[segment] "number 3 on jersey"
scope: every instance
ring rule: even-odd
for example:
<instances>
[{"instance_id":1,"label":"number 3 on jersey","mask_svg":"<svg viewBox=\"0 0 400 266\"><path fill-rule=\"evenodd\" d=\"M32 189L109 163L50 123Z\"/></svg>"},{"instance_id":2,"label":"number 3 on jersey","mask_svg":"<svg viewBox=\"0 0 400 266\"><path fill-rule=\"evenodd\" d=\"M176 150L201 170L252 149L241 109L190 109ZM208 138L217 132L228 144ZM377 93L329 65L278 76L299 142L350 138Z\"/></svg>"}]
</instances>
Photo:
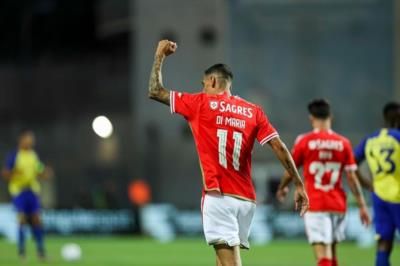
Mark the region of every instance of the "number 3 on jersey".
<instances>
[{"instance_id":1,"label":"number 3 on jersey","mask_svg":"<svg viewBox=\"0 0 400 266\"><path fill-rule=\"evenodd\" d=\"M309 167L309 172L314 175L314 188L322 190L326 192L331 190L334 189L335 185L338 181L341 167L341 163L332 162L328 162L324 163L318 161L312 162ZM331 172L330 180L329 183L325 184L321 183L324 176L327 172Z\"/></svg>"},{"instance_id":2,"label":"number 3 on jersey","mask_svg":"<svg viewBox=\"0 0 400 266\"><path fill-rule=\"evenodd\" d=\"M219 164L225 168L227 168L228 167L226 154L226 146L227 142L228 130L221 129L217 129L217 136L219 140L218 150L219 154ZM240 167L240 154L242 143L242 133L238 132L233 132L234 147L233 152L233 166L236 171L239 171Z\"/></svg>"},{"instance_id":3,"label":"number 3 on jersey","mask_svg":"<svg viewBox=\"0 0 400 266\"><path fill-rule=\"evenodd\" d=\"M382 149L372 150L370 152L370 157L375 161L376 169L374 170L375 174L379 174L383 173L388 174L392 174L394 173L396 169L396 165L392 157L394 150L393 148L380 148Z\"/></svg>"}]
</instances>

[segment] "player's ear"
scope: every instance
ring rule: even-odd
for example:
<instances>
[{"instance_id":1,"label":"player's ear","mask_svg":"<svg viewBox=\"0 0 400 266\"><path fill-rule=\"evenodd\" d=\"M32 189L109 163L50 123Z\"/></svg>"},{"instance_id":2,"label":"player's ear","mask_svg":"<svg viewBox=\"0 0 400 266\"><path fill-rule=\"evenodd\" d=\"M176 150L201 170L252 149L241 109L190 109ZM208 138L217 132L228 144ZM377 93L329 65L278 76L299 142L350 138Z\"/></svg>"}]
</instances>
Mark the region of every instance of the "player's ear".
<instances>
[{"instance_id":1,"label":"player's ear","mask_svg":"<svg viewBox=\"0 0 400 266\"><path fill-rule=\"evenodd\" d=\"M210 78L211 78L211 82L212 88L216 88L217 86L217 78L216 80L215 76L212 75Z\"/></svg>"},{"instance_id":2,"label":"player's ear","mask_svg":"<svg viewBox=\"0 0 400 266\"><path fill-rule=\"evenodd\" d=\"M311 115L309 115L309 120L311 124L313 123L314 119L315 118Z\"/></svg>"}]
</instances>

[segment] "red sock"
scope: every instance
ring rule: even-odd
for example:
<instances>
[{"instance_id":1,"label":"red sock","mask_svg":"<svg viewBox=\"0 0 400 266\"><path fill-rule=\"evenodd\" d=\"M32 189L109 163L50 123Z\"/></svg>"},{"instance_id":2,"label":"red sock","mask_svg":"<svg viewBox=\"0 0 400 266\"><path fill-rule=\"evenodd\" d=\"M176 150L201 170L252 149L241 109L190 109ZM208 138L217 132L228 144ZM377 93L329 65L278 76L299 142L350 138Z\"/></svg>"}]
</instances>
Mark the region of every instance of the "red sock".
<instances>
[{"instance_id":1,"label":"red sock","mask_svg":"<svg viewBox=\"0 0 400 266\"><path fill-rule=\"evenodd\" d=\"M338 266L338 262L336 258L333 258L332 261L332 266Z\"/></svg>"},{"instance_id":2,"label":"red sock","mask_svg":"<svg viewBox=\"0 0 400 266\"><path fill-rule=\"evenodd\" d=\"M323 258L318 261L318 266L332 266L332 260L325 258Z\"/></svg>"}]
</instances>

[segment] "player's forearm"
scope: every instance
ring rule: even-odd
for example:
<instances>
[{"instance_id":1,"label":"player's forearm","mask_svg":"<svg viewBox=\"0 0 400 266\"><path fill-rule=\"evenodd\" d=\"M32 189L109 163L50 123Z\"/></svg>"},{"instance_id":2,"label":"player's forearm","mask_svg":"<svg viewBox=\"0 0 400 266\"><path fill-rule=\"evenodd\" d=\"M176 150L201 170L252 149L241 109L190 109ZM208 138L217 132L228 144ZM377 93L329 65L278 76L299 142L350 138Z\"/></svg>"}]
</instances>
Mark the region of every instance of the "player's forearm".
<instances>
[{"instance_id":1,"label":"player's forearm","mask_svg":"<svg viewBox=\"0 0 400 266\"><path fill-rule=\"evenodd\" d=\"M269 144L273 150L277 158L278 158L285 169L287 173L291 180L294 180L296 186L303 186L303 182L297 170L297 168L290 153L285 144L281 141L279 137L276 137L269 142Z\"/></svg>"},{"instance_id":2,"label":"player's forearm","mask_svg":"<svg viewBox=\"0 0 400 266\"><path fill-rule=\"evenodd\" d=\"M40 173L39 173L38 177L43 180L47 180L52 178L54 175L54 173L51 167L46 166L42 172Z\"/></svg>"},{"instance_id":3,"label":"player's forearm","mask_svg":"<svg viewBox=\"0 0 400 266\"><path fill-rule=\"evenodd\" d=\"M5 181L9 181L11 179L12 173L10 170L3 169L1 172L1 174L3 178Z\"/></svg>"},{"instance_id":4,"label":"player's forearm","mask_svg":"<svg viewBox=\"0 0 400 266\"><path fill-rule=\"evenodd\" d=\"M357 169L356 171L356 175L362 187L370 191L373 191L373 185L371 180L367 178Z\"/></svg>"},{"instance_id":5,"label":"player's forearm","mask_svg":"<svg viewBox=\"0 0 400 266\"><path fill-rule=\"evenodd\" d=\"M359 181L357 177L355 172L349 172L351 173L347 173L348 177L348 181L349 187L356 200L357 204L359 207L360 208L366 207L366 203L363 195L361 186Z\"/></svg>"},{"instance_id":6,"label":"player's forearm","mask_svg":"<svg viewBox=\"0 0 400 266\"><path fill-rule=\"evenodd\" d=\"M169 92L164 88L162 80L162 75L161 70L162 66L165 56L156 54L154 60L150 76L148 91L148 94L149 98L150 98L163 103L169 105Z\"/></svg>"},{"instance_id":7,"label":"player's forearm","mask_svg":"<svg viewBox=\"0 0 400 266\"><path fill-rule=\"evenodd\" d=\"M287 171L285 171L283 177L282 175L281 181L279 185L278 189L283 189L288 186L292 182L293 178L291 177Z\"/></svg>"},{"instance_id":8,"label":"player's forearm","mask_svg":"<svg viewBox=\"0 0 400 266\"><path fill-rule=\"evenodd\" d=\"M158 95L163 87L162 76L161 70L162 66L165 56L161 56L156 54L154 58L154 60L150 76L149 85L149 96L150 98L158 96Z\"/></svg>"}]
</instances>

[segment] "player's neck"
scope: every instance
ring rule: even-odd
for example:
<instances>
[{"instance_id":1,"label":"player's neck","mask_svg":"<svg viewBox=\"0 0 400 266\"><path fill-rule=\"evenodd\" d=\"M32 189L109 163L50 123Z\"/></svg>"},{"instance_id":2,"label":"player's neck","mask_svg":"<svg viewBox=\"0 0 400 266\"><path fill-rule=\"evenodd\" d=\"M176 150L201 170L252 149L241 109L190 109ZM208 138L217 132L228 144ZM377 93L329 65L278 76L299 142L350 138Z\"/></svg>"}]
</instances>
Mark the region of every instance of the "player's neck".
<instances>
[{"instance_id":1,"label":"player's neck","mask_svg":"<svg viewBox=\"0 0 400 266\"><path fill-rule=\"evenodd\" d=\"M383 128L387 129L398 128L398 126L391 123L385 123L383 127Z\"/></svg>"},{"instance_id":2,"label":"player's neck","mask_svg":"<svg viewBox=\"0 0 400 266\"><path fill-rule=\"evenodd\" d=\"M331 122L328 120L315 120L317 121L313 121L313 125L312 125L314 130L319 131L331 131Z\"/></svg>"},{"instance_id":3,"label":"player's neck","mask_svg":"<svg viewBox=\"0 0 400 266\"><path fill-rule=\"evenodd\" d=\"M229 88L225 88L220 90L222 91L218 94L224 95L222 94L224 94L228 96L231 96L232 95L230 89Z\"/></svg>"},{"instance_id":4,"label":"player's neck","mask_svg":"<svg viewBox=\"0 0 400 266\"><path fill-rule=\"evenodd\" d=\"M208 94L215 95L224 95L224 94L228 96L231 96L232 95L230 89L228 88L214 88L211 90L205 90L204 92Z\"/></svg>"}]
</instances>

